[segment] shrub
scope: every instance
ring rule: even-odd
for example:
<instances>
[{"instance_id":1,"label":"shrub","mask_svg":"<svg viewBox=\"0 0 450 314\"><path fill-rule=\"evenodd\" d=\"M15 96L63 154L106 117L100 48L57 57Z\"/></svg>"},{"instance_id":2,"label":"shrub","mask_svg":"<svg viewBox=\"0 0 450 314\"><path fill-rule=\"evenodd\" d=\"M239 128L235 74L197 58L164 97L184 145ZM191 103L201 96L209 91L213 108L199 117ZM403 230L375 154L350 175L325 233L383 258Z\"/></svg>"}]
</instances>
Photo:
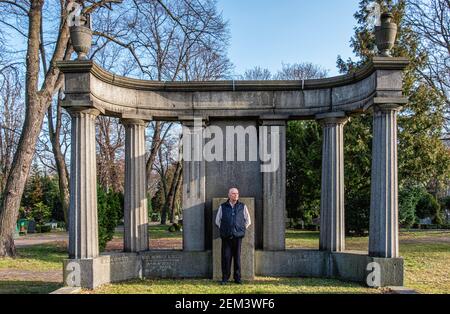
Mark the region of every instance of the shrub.
<instances>
[{"instance_id":1,"label":"shrub","mask_svg":"<svg viewBox=\"0 0 450 314\"><path fill-rule=\"evenodd\" d=\"M442 204L441 208L446 208L444 209L450 210L450 196L448 196L441 199L441 204Z\"/></svg>"},{"instance_id":2,"label":"shrub","mask_svg":"<svg viewBox=\"0 0 450 314\"><path fill-rule=\"evenodd\" d=\"M114 231L120 220L123 216L123 198L122 194L113 192L112 191L106 192L102 188L98 188L97 196L98 202L98 229L99 247L100 251L104 251L107 243L112 239L114 235Z\"/></svg>"},{"instance_id":3,"label":"shrub","mask_svg":"<svg viewBox=\"0 0 450 314\"><path fill-rule=\"evenodd\" d=\"M51 226L45 225L37 225L36 228L36 232L39 233L46 233L51 231Z\"/></svg>"},{"instance_id":4,"label":"shrub","mask_svg":"<svg viewBox=\"0 0 450 314\"><path fill-rule=\"evenodd\" d=\"M369 229L370 209L370 191L366 191L366 193L356 193L348 196L346 200L345 209L345 227L347 233L359 236L364 236L366 231Z\"/></svg>"},{"instance_id":5,"label":"shrub","mask_svg":"<svg viewBox=\"0 0 450 314\"><path fill-rule=\"evenodd\" d=\"M416 214L419 219L424 219L428 217L433 218L433 222L437 224L441 224L443 223L442 219L442 215L440 209L440 205L434 196L429 193L424 193L418 202L416 208Z\"/></svg>"},{"instance_id":6,"label":"shrub","mask_svg":"<svg viewBox=\"0 0 450 314\"><path fill-rule=\"evenodd\" d=\"M154 212L150 214L151 216L151 221L153 222L157 222L161 220L161 216L160 213L156 212Z\"/></svg>"},{"instance_id":7,"label":"shrub","mask_svg":"<svg viewBox=\"0 0 450 314\"><path fill-rule=\"evenodd\" d=\"M411 228L416 222L416 207L419 201L426 192L422 188L418 187L405 187L400 189L399 194L399 224L403 227L407 228Z\"/></svg>"},{"instance_id":8,"label":"shrub","mask_svg":"<svg viewBox=\"0 0 450 314\"><path fill-rule=\"evenodd\" d=\"M182 230L182 225L177 223L173 223L168 229L169 232L178 232Z\"/></svg>"},{"instance_id":9,"label":"shrub","mask_svg":"<svg viewBox=\"0 0 450 314\"><path fill-rule=\"evenodd\" d=\"M30 216L35 220L37 224L43 224L49 221L50 218L52 213L50 208L42 202L39 202L32 207L31 210Z\"/></svg>"}]
</instances>

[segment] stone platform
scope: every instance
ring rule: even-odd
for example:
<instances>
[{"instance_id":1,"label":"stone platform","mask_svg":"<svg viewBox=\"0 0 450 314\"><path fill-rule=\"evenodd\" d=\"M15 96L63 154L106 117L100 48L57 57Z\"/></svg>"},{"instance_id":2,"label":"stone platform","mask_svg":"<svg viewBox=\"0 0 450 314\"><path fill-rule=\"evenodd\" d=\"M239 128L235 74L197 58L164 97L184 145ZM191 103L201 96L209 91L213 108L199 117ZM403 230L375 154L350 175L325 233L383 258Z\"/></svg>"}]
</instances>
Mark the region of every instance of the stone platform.
<instances>
[{"instance_id":1,"label":"stone platform","mask_svg":"<svg viewBox=\"0 0 450 314\"><path fill-rule=\"evenodd\" d=\"M79 286L86 288L93 289L103 284L123 281L140 278L213 278L213 262L212 251L196 252L189 252L173 250L155 250L141 253L117 253L101 255L97 258L72 260L68 259L64 261L64 281L67 286ZM369 264L378 263L380 270L380 279L379 286L403 286L403 258L374 258L358 252L333 253L315 250L299 250L295 249L282 251L255 251L255 275L258 276L331 278L367 284L367 279L373 271Z\"/></svg>"}]
</instances>

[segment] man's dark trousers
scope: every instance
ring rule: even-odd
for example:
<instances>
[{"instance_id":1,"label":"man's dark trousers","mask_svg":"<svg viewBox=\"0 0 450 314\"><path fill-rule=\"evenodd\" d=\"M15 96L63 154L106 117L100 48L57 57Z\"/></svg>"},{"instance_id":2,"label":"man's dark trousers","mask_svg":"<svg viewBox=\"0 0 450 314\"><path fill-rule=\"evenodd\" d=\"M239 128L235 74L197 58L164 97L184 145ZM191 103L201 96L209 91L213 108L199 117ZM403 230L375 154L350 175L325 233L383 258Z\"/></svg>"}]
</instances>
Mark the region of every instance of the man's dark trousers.
<instances>
[{"instance_id":1,"label":"man's dark trousers","mask_svg":"<svg viewBox=\"0 0 450 314\"><path fill-rule=\"evenodd\" d=\"M221 262L222 266L222 281L228 281L230 277L231 273L231 263L233 258L234 264L234 281L241 281L241 273L240 256L242 240L242 236L238 238L234 237L226 239L222 239L222 252L221 256L222 256Z\"/></svg>"}]
</instances>

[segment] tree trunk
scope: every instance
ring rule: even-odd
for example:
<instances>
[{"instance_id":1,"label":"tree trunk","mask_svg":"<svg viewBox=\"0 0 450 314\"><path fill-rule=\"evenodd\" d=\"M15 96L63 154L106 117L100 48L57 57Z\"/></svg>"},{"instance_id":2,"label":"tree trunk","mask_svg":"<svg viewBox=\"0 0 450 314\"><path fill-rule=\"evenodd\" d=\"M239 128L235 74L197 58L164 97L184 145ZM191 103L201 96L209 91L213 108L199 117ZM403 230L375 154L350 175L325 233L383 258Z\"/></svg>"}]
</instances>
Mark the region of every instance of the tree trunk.
<instances>
[{"instance_id":1,"label":"tree trunk","mask_svg":"<svg viewBox=\"0 0 450 314\"><path fill-rule=\"evenodd\" d=\"M43 2L41 1L32 1L29 13L29 28L28 45L26 63L27 70L26 75L26 110L25 119L22 132L9 175L6 183L0 215L0 256L9 256L13 257L16 253L13 236L24 186L27 178L34 153L37 139L42 125L45 109L37 93L38 84L39 62L39 58L40 26Z\"/></svg>"},{"instance_id":2,"label":"tree trunk","mask_svg":"<svg viewBox=\"0 0 450 314\"><path fill-rule=\"evenodd\" d=\"M181 171L181 162L177 162L176 166L172 180L167 199L166 198L167 207L170 211L169 218L171 223L174 223L174 201L176 193L177 183L178 183Z\"/></svg>"},{"instance_id":3,"label":"tree trunk","mask_svg":"<svg viewBox=\"0 0 450 314\"><path fill-rule=\"evenodd\" d=\"M179 190L180 190L180 186L182 185L182 174L183 170L181 165L181 169L179 173L177 182L175 188L175 190L172 201L172 206L173 216L175 216L175 211L177 195ZM182 166L182 163L181 164Z\"/></svg>"},{"instance_id":4,"label":"tree trunk","mask_svg":"<svg viewBox=\"0 0 450 314\"><path fill-rule=\"evenodd\" d=\"M157 121L155 123L155 128L154 133L152 139L152 143L150 153L146 163L147 187L147 191L150 189L151 175L153 168L154 163L162 142L161 139L161 122Z\"/></svg>"},{"instance_id":5,"label":"tree trunk","mask_svg":"<svg viewBox=\"0 0 450 314\"><path fill-rule=\"evenodd\" d=\"M42 125L45 113L55 91L58 80L62 79L56 66L56 61L62 59L67 46L69 35L67 24L65 22L65 13L61 17L61 26L51 63L49 71L45 74L45 78L41 90L38 90L39 74L40 65L39 60L41 15L42 15L43 0L32 0L28 16L29 22L26 64L26 77L25 100L26 109L24 122L18 146L14 156L13 161L3 194L4 196L0 210L0 257L9 256L15 256L16 251L13 236L19 211L20 204L24 188L35 151L36 144Z\"/></svg>"},{"instance_id":6,"label":"tree trunk","mask_svg":"<svg viewBox=\"0 0 450 314\"><path fill-rule=\"evenodd\" d=\"M59 193L59 197L62 207L66 228L69 224L68 220L69 200L70 200L69 187L68 172L66 162L63 154L61 149L60 140L60 135L62 115L61 109L62 110L60 97L58 97L57 110L57 115L56 128L53 127L52 114L52 109L50 106L48 109L49 131L49 135L51 142L52 146L52 150L55 160L58 175Z\"/></svg>"}]
</instances>

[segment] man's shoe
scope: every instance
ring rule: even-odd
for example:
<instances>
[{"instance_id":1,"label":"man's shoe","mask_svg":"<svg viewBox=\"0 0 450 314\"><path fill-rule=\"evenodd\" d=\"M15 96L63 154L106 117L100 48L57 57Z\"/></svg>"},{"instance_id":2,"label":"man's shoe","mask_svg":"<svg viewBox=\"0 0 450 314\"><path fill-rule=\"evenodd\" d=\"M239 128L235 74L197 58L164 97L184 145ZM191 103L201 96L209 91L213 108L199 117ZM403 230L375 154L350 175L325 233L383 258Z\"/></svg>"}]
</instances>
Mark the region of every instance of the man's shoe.
<instances>
[{"instance_id":1,"label":"man's shoe","mask_svg":"<svg viewBox=\"0 0 450 314\"><path fill-rule=\"evenodd\" d=\"M242 284L242 281L240 280L235 280L235 283L238 284Z\"/></svg>"},{"instance_id":2,"label":"man's shoe","mask_svg":"<svg viewBox=\"0 0 450 314\"><path fill-rule=\"evenodd\" d=\"M227 285L227 281L222 281L221 280L220 285Z\"/></svg>"}]
</instances>

